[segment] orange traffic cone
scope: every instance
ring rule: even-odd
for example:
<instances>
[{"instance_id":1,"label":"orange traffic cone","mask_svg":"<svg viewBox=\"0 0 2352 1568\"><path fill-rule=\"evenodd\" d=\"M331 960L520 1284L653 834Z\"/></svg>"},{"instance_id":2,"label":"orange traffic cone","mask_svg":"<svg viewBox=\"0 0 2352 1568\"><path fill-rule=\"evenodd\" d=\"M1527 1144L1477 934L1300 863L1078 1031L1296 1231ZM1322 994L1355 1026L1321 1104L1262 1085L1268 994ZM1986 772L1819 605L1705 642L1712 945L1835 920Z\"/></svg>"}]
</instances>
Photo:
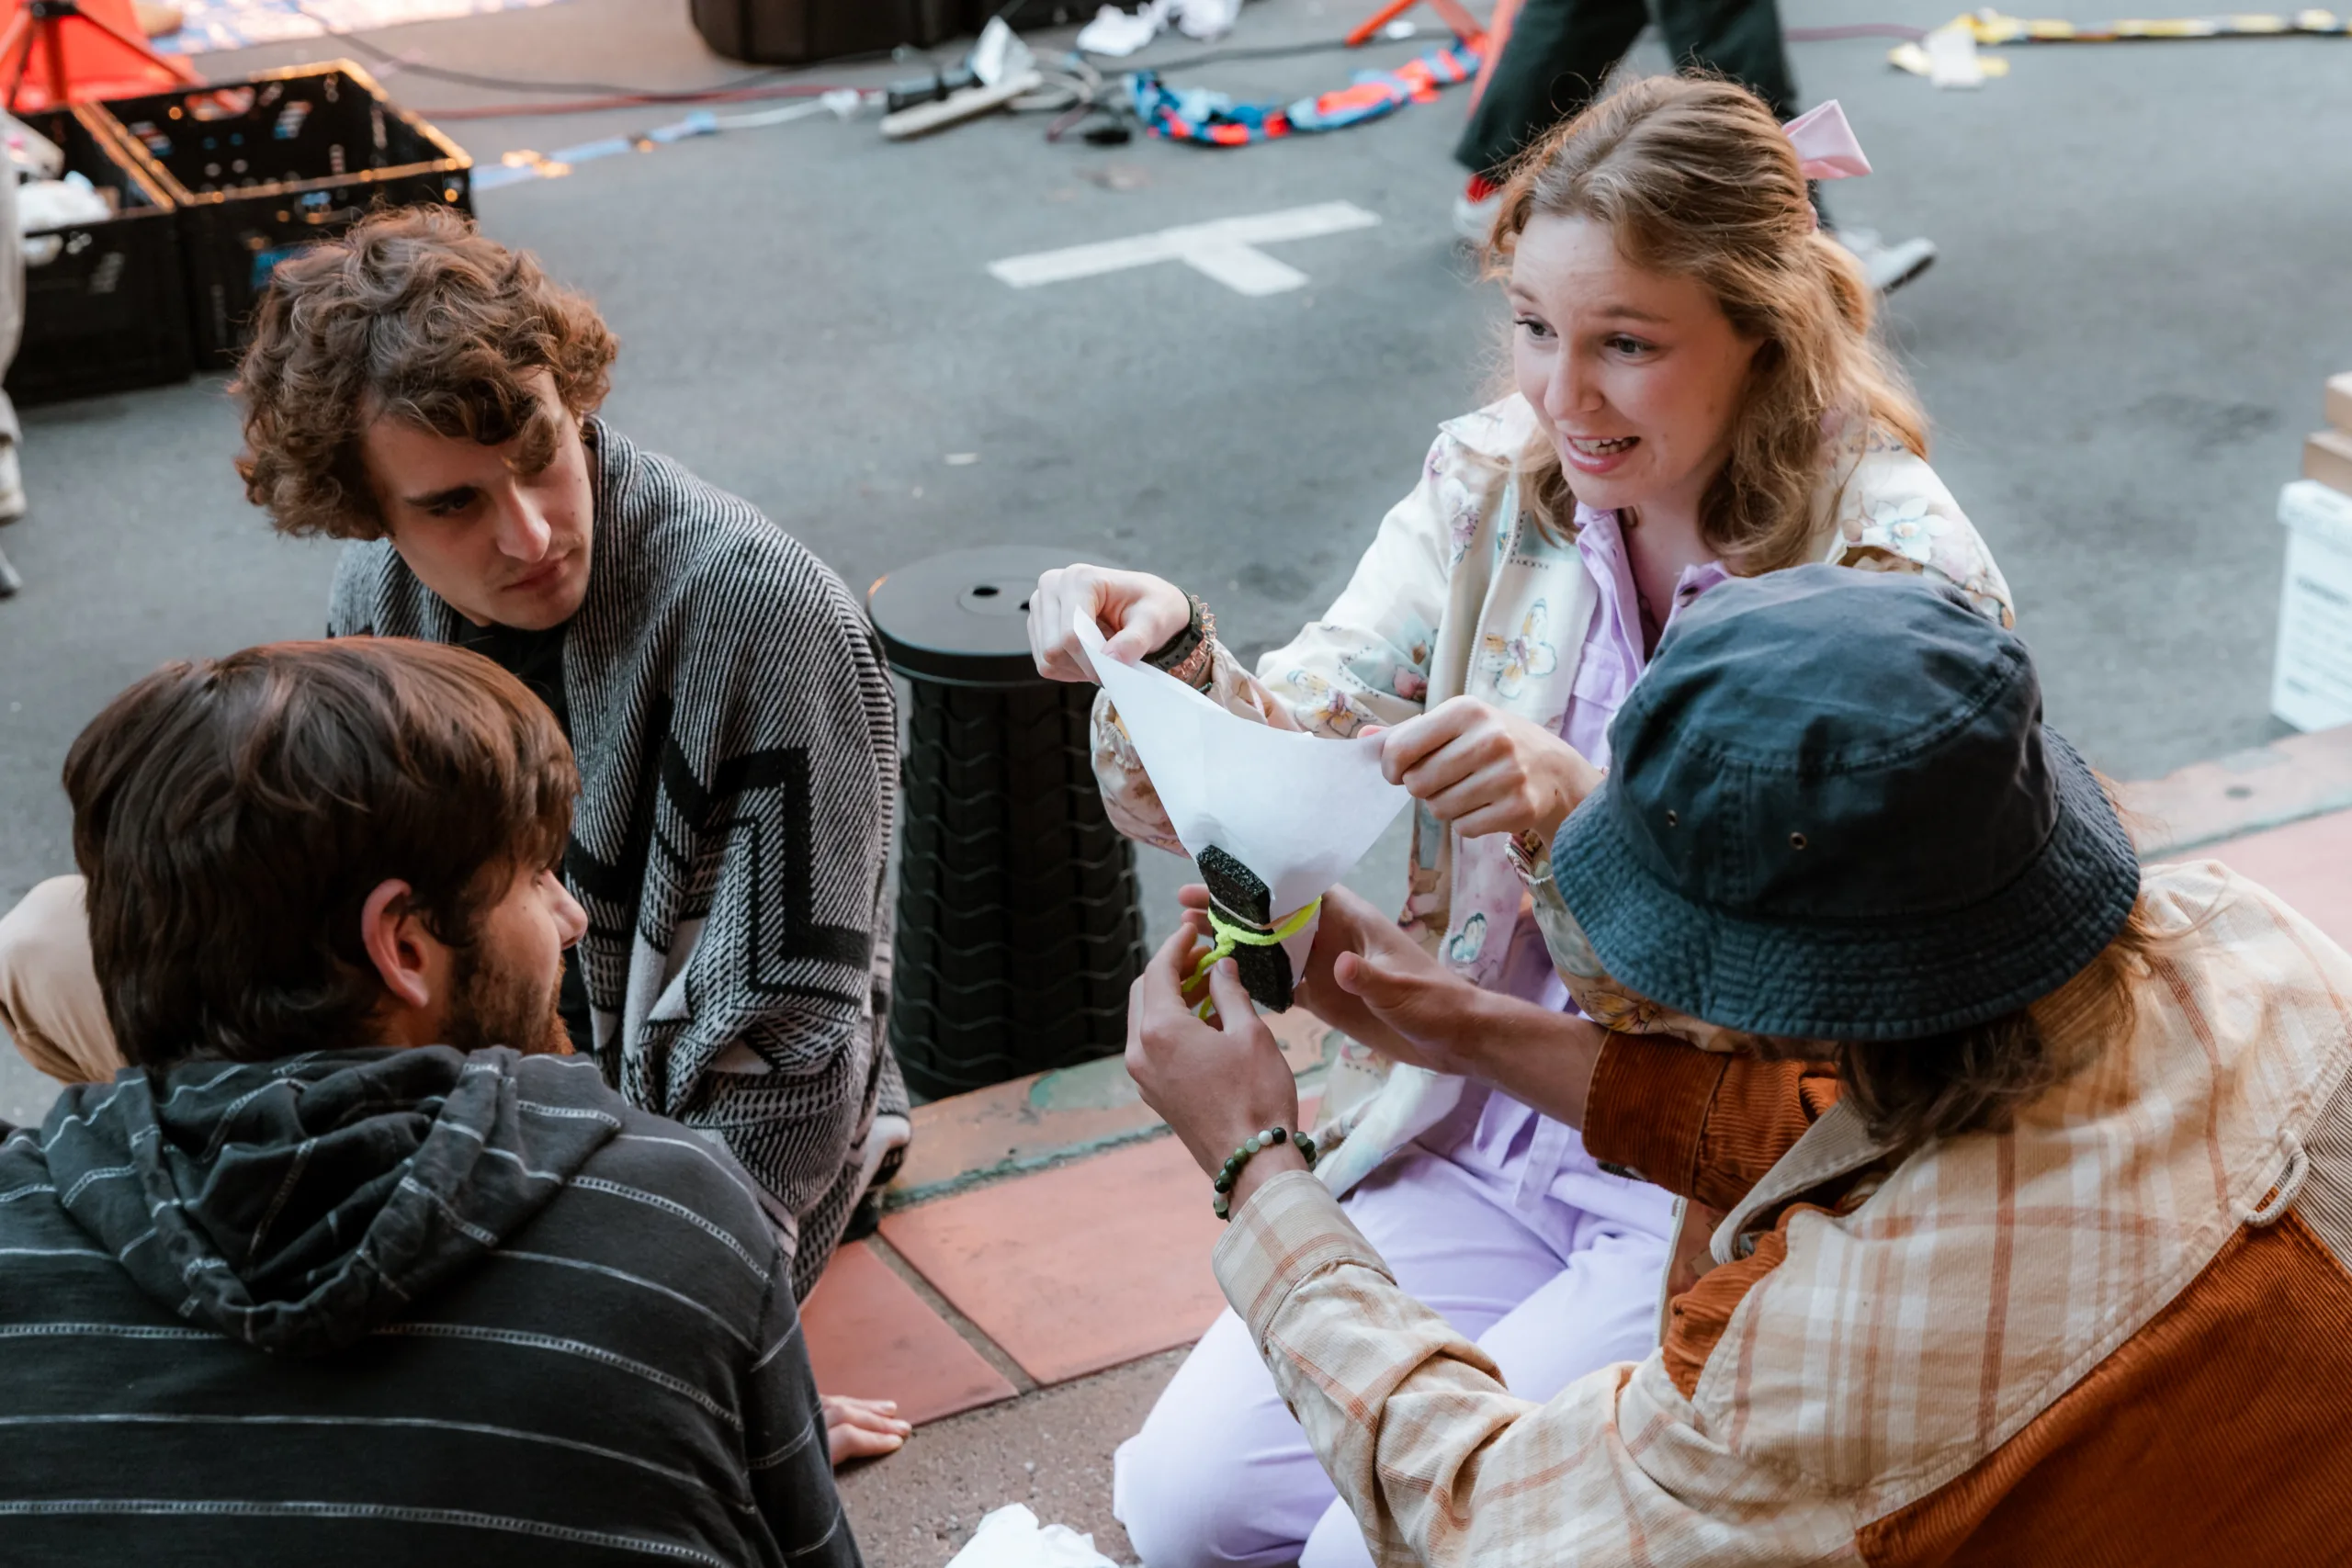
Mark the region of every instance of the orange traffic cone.
<instances>
[{"instance_id":1,"label":"orange traffic cone","mask_svg":"<svg viewBox=\"0 0 2352 1568\"><path fill-rule=\"evenodd\" d=\"M9 0L14 13L0 38L0 81L9 110L21 114L60 107L74 102L149 94L203 80L185 61L159 56L145 42L130 0Z\"/></svg>"}]
</instances>

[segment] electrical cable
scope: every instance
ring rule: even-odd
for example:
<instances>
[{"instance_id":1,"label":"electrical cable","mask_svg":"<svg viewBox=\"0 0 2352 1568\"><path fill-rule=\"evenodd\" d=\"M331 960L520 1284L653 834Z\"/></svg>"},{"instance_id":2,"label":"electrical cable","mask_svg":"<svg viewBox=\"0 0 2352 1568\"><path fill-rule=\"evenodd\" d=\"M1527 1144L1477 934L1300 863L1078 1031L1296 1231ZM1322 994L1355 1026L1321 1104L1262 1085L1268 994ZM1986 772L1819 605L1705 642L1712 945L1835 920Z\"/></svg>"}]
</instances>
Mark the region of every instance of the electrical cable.
<instances>
[{"instance_id":1,"label":"electrical cable","mask_svg":"<svg viewBox=\"0 0 2352 1568\"><path fill-rule=\"evenodd\" d=\"M1241 61L1282 59L1340 51L1352 51L1343 38L1296 44L1209 50L1191 55L1161 61L1139 61L1128 64L1125 69L1152 71L1158 73L1192 69L1200 65ZM1373 41L1407 41L1376 39Z\"/></svg>"},{"instance_id":2,"label":"electrical cable","mask_svg":"<svg viewBox=\"0 0 2352 1568\"><path fill-rule=\"evenodd\" d=\"M782 124L826 112L832 107L820 100L803 100L783 107L747 115L714 116L711 122L722 130L758 129Z\"/></svg>"},{"instance_id":3,"label":"electrical cable","mask_svg":"<svg viewBox=\"0 0 2352 1568\"><path fill-rule=\"evenodd\" d=\"M1007 107L1012 113L1050 112L1059 115L1070 110L1088 108L1098 103L1104 85L1102 74L1081 58L1073 57L1062 66L1040 66L1041 87L1012 100Z\"/></svg>"},{"instance_id":4,"label":"electrical cable","mask_svg":"<svg viewBox=\"0 0 2352 1568\"><path fill-rule=\"evenodd\" d=\"M786 80L793 68L776 67L702 87L672 89L497 77L432 65L382 48L353 33L336 35L362 54L413 73L461 85L516 92L573 92L593 96L542 104L508 103L417 108L427 118L450 122L583 114L633 107L756 102L763 99L816 97L844 85ZM1291 44L1210 49L1161 60L1122 59L1117 74L1144 70L1164 74L1220 63L1288 59L1354 51L1341 37ZM1090 108L1116 113L1102 97L1106 80L1097 64L1072 51L1079 71L1046 73L1050 98L1033 94L1022 101L1022 108L1060 111L1048 137L1058 141L1072 113ZM1878 37L1918 40L1926 29L1894 22L1784 28L1784 36L1792 42L1838 41ZM829 69L895 58L895 51L825 61ZM989 19L1008 15L1022 0L1007 0Z\"/></svg>"},{"instance_id":5,"label":"electrical cable","mask_svg":"<svg viewBox=\"0 0 2352 1568\"><path fill-rule=\"evenodd\" d=\"M758 102L781 98L815 98L840 88L841 84L813 83L809 84L779 84L767 87L624 95L539 104L497 104L447 107L413 106L415 113L436 123L573 115L635 107Z\"/></svg>"},{"instance_id":6,"label":"electrical cable","mask_svg":"<svg viewBox=\"0 0 2352 1568\"><path fill-rule=\"evenodd\" d=\"M402 73L462 85L499 91L589 94L609 96L655 97L672 90L594 82L571 82L497 77L437 66L366 43L355 35L345 34L342 40L379 63L393 66ZM771 83L778 73L773 68L708 85L693 91L728 91Z\"/></svg>"},{"instance_id":7,"label":"electrical cable","mask_svg":"<svg viewBox=\"0 0 2352 1568\"><path fill-rule=\"evenodd\" d=\"M1915 41L1926 37L1927 29L1898 23L1865 23L1846 25L1789 28L1784 29L1785 39L1793 42L1838 41L1877 37L1894 38Z\"/></svg>"},{"instance_id":8,"label":"electrical cable","mask_svg":"<svg viewBox=\"0 0 2352 1568\"><path fill-rule=\"evenodd\" d=\"M1067 131L1104 107L1093 102L1083 102L1070 107L1057 117L1046 129L1044 138L1049 142L1058 142Z\"/></svg>"}]
</instances>

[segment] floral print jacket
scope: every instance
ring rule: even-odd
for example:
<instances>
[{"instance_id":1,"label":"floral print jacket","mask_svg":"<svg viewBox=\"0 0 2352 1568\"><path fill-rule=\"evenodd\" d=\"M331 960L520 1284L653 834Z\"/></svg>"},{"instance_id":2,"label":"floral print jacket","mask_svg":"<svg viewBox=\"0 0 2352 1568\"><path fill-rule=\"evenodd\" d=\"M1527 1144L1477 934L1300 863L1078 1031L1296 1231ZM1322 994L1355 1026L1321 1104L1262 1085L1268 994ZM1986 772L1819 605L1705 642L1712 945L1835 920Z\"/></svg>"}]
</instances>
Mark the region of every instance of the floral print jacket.
<instances>
[{"instance_id":1,"label":"floral print jacket","mask_svg":"<svg viewBox=\"0 0 2352 1568\"><path fill-rule=\"evenodd\" d=\"M1532 409L1517 394L1442 425L1414 491L1387 513L1348 585L1325 615L1247 671L1220 646L1213 655L1211 696L1229 710L1282 727L1348 738L1368 724L1393 725L1464 693L1558 730L1580 676L1599 592L1574 544L1552 540L1517 503L1516 461L1540 436ZM1927 462L1876 432L1826 442L1824 471L1815 499L1824 560L1865 570L1923 572L1955 583L1988 618L2013 625L2011 595L1985 545ZM1490 986L1512 931L1528 912L1526 889L1510 865L1502 835L1462 840L1417 804L1402 924L1459 972ZM1096 702L1092 735L1093 763L1112 821L1130 836L1182 854L1152 787L1106 698ZM1450 1106L1420 1092L1423 1111L1385 1119L1378 1143L1395 1147ZM1341 1188L1389 1150L1351 1149ZM1325 1102L1359 1099L1333 1084ZM1335 1132L1355 1122L1344 1105Z\"/></svg>"}]
</instances>

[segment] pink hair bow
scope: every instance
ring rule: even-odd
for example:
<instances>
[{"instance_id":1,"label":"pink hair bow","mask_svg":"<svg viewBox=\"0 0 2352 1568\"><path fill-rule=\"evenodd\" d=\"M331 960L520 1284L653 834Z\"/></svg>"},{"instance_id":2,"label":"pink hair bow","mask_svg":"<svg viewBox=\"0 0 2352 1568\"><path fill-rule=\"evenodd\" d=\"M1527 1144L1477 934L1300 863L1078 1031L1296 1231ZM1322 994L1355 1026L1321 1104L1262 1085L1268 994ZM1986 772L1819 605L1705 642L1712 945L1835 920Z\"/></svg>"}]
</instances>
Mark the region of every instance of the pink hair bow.
<instances>
[{"instance_id":1,"label":"pink hair bow","mask_svg":"<svg viewBox=\"0 0 2352 1568\"><path fill-rule=\"evenodd\" d=\"M1810 180L1830 180L1868 175L1872 169L1836 99L1832 99L1786 123L1783 129L1799 157L1801 172Z\"/></svg>"}]
</instances>

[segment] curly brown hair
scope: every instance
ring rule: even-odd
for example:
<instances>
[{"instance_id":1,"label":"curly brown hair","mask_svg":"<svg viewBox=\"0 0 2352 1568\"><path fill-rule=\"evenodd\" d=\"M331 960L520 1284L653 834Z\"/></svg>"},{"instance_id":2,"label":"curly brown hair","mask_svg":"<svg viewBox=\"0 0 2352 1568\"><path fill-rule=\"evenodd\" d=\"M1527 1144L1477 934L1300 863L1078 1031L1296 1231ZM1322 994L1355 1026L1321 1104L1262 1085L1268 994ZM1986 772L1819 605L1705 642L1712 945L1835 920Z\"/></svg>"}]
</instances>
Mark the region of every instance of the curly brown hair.
<instances>
[{"instance_id":1,"label":"curly brown hair","mask_svg":"<svg viewBox=\"0 0 2352 1568\"><path fill-rule=\"evenodd\" d=\"M280 265L256 312L254 335L231 389L243 404L245 449L236 460L249 500L266 510L280 533L368 540L385 536L386 525L362 460L362 434L377 417L390 416L438 434L495 446L521 438L512 464L521 474L537 472L551 460L560 436L560 415L527 383L537 370L551 373L560 401L575 420L594 411L607 392L616 342L588 299L550 282L534 257L482 236L469 220L445 206L382 210Z\"/></svg>"}]
</instances>

